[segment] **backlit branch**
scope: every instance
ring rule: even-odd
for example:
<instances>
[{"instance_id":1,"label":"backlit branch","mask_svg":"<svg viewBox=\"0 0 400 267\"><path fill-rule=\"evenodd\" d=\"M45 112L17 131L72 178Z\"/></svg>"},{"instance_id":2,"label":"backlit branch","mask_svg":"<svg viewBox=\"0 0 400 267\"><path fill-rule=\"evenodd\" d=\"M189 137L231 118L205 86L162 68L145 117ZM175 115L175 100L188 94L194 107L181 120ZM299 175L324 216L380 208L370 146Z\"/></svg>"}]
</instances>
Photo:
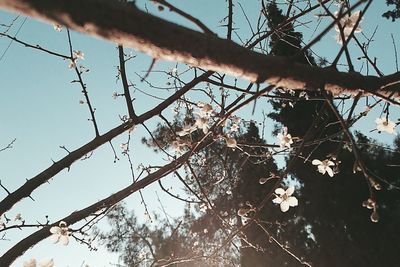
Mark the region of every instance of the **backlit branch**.
<instances>
[{"instance_id":1,"label":"backlit branch","mask_svg":"<svg viewBox=\"0 0 400 267\"><path fill-rule=\"evenodd\" d=\"M106 39L138 50L159 59L173 60L215 71L219 71L259 83L264 82L288 89L324 89L335 95L342 93L356 94L361 90L366 94L370 92L377 92L386 96L388 91L398 92L400 83L400 71L384 77L366 76L356 73L339 72L334 69L303 65L296 63L291 59L275 56L265 55L251 51L231 41L194 31L156 17L131 6L116 1L98 0L88 0L84 1L72 0L0 0L0 7L54 23L62 24L72 29ZM84 12L75 12L78 10L84 10Z\"/></svg>"}]
</instances>

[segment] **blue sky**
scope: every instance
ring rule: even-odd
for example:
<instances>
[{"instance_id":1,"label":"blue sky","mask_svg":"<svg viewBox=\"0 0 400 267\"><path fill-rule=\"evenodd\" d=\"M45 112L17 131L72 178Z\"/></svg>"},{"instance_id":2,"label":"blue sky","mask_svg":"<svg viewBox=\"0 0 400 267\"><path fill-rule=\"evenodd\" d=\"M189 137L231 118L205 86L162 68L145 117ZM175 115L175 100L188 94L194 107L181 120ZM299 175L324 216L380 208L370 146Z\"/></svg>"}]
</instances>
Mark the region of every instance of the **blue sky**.
<instances>
[{"instance_id":1,"label":"blue sky","mask_svg":"<svg viewBox=\"0 0 400 267\"><path fill-rule=\"evenodd\" d=\"M72 151L94 137L91 123L87 121L89 115L86 105L80 105L79 100L83 99L80 86L69 82L76 78L74 72L68 69L68 62L13 43L0 62L0 148L13 139L17 139L13 149L0 153L0 180L12 191L50 165L51 161L61 159L67 153L58 146L65 146ZM35 200L26 199L17 204L7 215L11 217L20 212L27 222L44 221L46 214L53 221L84 207L128 185L131 181L128 162L120 153L119 144L127 140L126 133L113 141L121 160L114 165L112 151L109 144L97 149L89 160L76 162L69 172L63 171L52 180L35 191L32 196ZM86 59L80 62L91 71L84 76L92 102L95 107L100 129L103 133L120 123L119 116L127 113L122 98L115 100L111 97L114 91L122 92L122 85L116 81L118 59L115 44L84 35L80 33L72 32L73 49L84 51ZM32 257L39 259L48 256L53 257L57 266L80 266L84 261L91 266L110 266L109 262L117 263L117 256L108 254L102 249L98 252L90 252L83 246L73 241L68 247L52 244L50 240L44 240L15 262L14 266L22 266L22 261ZM386 8L382 1L375 1L362 23L363 31L368 37L378 25L378 31L369 51L371 55L376 56L385 74L395 72L394 55L390 33L393 33L400 53L400 37L399 24L390 22L380 16ZM38 44L49 49L68 54L68 43L65 29L59 33L53 30L53 26L27 18L17 37L32 44ZM227 11L225 1L170 1L201 20L221 37L225 36L226 29L220 23ZM167 162L139 144L140 140L147 133L139 126L133 136L132 154L135 165L164 164ZM143 74L151 63L151 58L133 51L137 56L128 66L129 78L142 90L164 98L169 93L152 89L140 82L135 72ZM333 37L335 33L331 31L325 39L312 49L328 58L332 58L339 48ZM134 104L139 114L149 109L160 101L136 92ZM250 33L243 15L237 3L235 11L235 25L244 40ZM151 210L158 211L160 207L155 194L159 186L151 186L144 191L146 202ZM152 13L194 29L192 24L165 11L160 13L153 5L147 2L147 6ZM0 254L29 232L16 230L7 235L10 241L1 241ZM374 120L380 114L379 108L356 126L364 132L375 129ZM180 215L182 206L159 192L165 205L171 215ZM256 23L258 7L243 0L242 5L252 24ZM139 214L145 213L139 197L136 193L127 199L127 204ZM309 15L302 22L314 21L304 28L305 42L313 32L316 18ZM165 86L166 77L156 73L150 73L151 82ZM0 11L0 23L9 24L17 15ZM370 135L388 144L392 142L393 136L374 132ZM239 114L247 119L259 119L261 112L251 116L251 109L245 109ZM170 70L175 63L157 62L155 70ZM0 38L0 54L5 50L9 42L6 38ZM9 33L14 34L24 19L21 15ZM399 118L398 108L391 111L392 120ZM151 129L157 121L153 120L146 124ZM266 131L271 131L273 126L270 120ZM184 70L187 66L179 65L178 70ZM0 198L4 197L6 193L0 190ZM354 55L360 54L356 49L352 48ZM146 1L138 1L140 7ZM202 100L193 95L193 100ZM328 22L323 21L320 27Z\"/></svg>"}]
</instances>

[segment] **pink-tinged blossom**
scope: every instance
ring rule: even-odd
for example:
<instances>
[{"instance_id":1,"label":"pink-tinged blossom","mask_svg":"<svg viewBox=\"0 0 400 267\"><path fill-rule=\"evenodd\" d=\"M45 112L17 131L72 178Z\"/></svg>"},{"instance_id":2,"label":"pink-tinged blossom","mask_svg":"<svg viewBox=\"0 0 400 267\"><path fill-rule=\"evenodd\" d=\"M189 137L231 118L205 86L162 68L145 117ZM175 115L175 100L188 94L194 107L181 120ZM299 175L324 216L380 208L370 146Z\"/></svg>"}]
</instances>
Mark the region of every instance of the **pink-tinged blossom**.
<instances>
[{"instance_id":1,"label":"pink-tinged blossom","mask_svg":"<svg viewBox=\"0 0 400 267\"><path fill-rule=\"evenodd\" d=\"M68 226L67 226L66 222L62 221L59 224L59 226L54 226L50 228L50 232L52 233L51 239L52 239L54 243L58 243L58 242L65 246L68 245L69 241L69 237L70 233L68 230Z\"/></svg>"}]
</instances>

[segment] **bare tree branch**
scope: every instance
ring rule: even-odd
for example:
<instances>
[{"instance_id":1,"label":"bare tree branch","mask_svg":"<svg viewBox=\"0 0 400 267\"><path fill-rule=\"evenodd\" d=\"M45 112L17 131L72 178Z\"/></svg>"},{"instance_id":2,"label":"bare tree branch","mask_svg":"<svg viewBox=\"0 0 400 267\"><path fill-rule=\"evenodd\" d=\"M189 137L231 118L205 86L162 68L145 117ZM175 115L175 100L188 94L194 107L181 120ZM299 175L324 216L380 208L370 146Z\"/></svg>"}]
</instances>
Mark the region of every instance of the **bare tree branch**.
<instances>
[{"instance_id":1,"label":"bare tree branch","mask_svg":"<svg viewBox=\"0 0 400 267\"><path fill-rule=\"evenodd\" d=\"M77 160L81 158L91 151L108 142L117 136L130 129L133 125L140 124L158 114L170 105L194 86L200 82L208 78L212 73L210 72L206 72L188 83L178 91L156 107L133 120L116 127L104 134L97 137L81 147L73 151L63 158L34 177L30 179L23 185L15 191L5 197L0 203L0 215L12 208L15 204L24 198L29 197L34 190L64 169L69 167Z\"/></svg>"},{"instance_id":2,"label":"bare tree branch","mask_svg":"<svg viewBox=\"0 0 400 267\"><path fill-rule=\"evenodd\" d=\"M72 29L106 39L133 48L150 55L155 58L178 61L215 71L219 71L259 83L264 82L288 89L324 89L335 95L342 93L356 94L361 90L366 94L374 92L378 92L383 95L388 95L387 91L398 92L400 83L400 72L379 78L375 76L364 76L360 74L340 72L330 68L322 68L295 63L292 59L275 56L264 55L247 49L230 41L207 34L200 33L166 21L141 11L133 6L115 1L99 0L0 0L0 7L18 12L53 23L62 24ZM84 12L75 12L78 10L84 10Z\"/></svg>"},{"instance_id":3,"label":"bare tree branch","mask_svg":"<svg viewBox=\"0 0 400 267\"><path fill-rule=\"evenodd\" d=\"M165 176L172 173L183 165L190 157L194 153L200 150L206 146L208 142L203 142L172 162L164 166L140 180L130 185L106 198L103 199L83 209L74 212L62 219L35 232L19 242L0 257L0 266L10 266L17 257L21 256L24 252L37 243L51 235L50 230L51 226L57 226L61 220L67 223L67 225L71 225L104 208L109 208L135 192L159 180Z\"/></svg>"}]
</instances>

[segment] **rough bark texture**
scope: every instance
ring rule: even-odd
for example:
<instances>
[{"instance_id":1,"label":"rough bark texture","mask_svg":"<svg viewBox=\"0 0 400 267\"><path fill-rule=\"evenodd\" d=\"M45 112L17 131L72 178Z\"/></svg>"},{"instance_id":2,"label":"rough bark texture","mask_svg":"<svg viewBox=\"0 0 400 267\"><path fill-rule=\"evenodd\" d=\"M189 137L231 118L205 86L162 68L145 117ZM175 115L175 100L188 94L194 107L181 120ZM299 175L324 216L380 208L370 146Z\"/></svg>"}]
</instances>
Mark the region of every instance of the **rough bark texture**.
<instances>
[{"instance_id":1,"label":"rough bark texture","mask_svg":"<svg viewBox=\"0 0 400 267\"><path fill-rule=\"evenodd\" d=\"M342 93L357 94L360 90L364 93L375 92L388 96L389 92L400 92L400 72L380 78L375 76L366 76L356 73L345 73L330 69L308 66L295 63L291 59L257 53L242 47L229 40L221 39L214 35L197 32L166 21L141 11L135 7L116 1L102 0L0 0L0 7L53 23L61 24L72 29L106 39L140 51L148 54L156 58L182 62L214 71L219 71L255 82L263 82L290 89L324 89L336 95Z\"/></svg>"}]
</instances>

